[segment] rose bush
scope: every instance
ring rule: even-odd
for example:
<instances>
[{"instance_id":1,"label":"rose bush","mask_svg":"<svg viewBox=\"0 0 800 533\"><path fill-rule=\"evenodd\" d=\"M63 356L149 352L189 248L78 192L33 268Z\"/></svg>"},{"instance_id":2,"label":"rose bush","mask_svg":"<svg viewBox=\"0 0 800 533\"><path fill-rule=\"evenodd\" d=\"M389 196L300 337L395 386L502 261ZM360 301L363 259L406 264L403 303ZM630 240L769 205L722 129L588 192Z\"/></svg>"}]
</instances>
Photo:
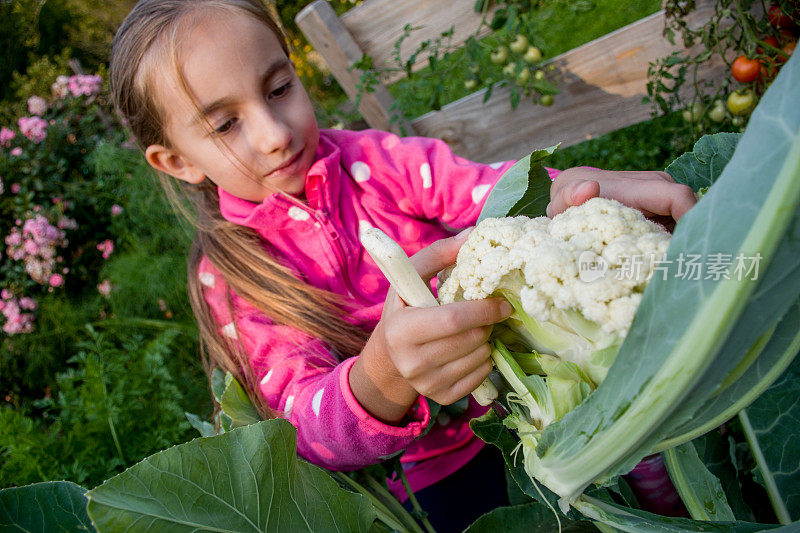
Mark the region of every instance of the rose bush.
<instances>
[{"instance_id":1,"label":"rose bush","mask_svg":"<svg viewBox=\"0 0 800 533\"><path fill-rule=\"evenodd\" d=\"M102 77L94 75L58 76L50 96L31 95L27 101L28 116L19 117L15 124L0 126L0 237L4 246L0 258L0 286L2 290L0 325L7 336L33 332L39 297L48 292L78 290L85 286L96 286L98 271L114 249L115 236L111 234L110 219L122 211L115 190L114 176L96 174L92 158L97 147L102 141L122 144L124 137L120 124L116 123L101 92Z\"/></svg>"}]
</instances>

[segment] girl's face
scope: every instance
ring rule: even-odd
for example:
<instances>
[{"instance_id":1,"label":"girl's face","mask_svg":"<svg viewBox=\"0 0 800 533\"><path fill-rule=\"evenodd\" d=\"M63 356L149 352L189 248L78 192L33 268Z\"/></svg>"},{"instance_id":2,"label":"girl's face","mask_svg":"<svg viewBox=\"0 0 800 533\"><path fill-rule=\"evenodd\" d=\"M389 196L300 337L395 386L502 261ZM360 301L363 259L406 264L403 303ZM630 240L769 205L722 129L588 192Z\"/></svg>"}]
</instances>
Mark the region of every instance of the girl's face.
<instances>
[{"instance_id":1,"label":"girl's face","mask_svg":"<svg viewBox=\"0 0 800 533\"><path fill-rule=\"evenodd\" d=\"M152 166L190 183L199 183L206 177L232 195L258 203L277 190L302 198L306 173L314 161L319 138L318 128L310 101L276 35L258 20L244 14L216 11L200 17L185 39L180 42L181 64L187 87L195 97L196 107L168 65L151 77L156 99L165 115L166 134L171 146L151 145L146 150L146 157Z\"/></svg>"}]
</instances>

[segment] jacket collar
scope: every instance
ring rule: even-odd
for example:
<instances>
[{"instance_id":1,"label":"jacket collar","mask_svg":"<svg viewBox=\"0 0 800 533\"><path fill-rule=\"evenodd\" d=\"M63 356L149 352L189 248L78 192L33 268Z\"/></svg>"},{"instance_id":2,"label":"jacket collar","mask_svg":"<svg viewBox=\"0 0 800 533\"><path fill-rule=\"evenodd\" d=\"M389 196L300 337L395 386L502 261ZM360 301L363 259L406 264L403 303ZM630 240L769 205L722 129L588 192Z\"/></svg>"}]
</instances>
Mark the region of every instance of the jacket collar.
<instances>
[{"instance_id":1,"label":"jacket collar","mask_svg":"<svg viewBox=\"0 0 800 533\"><path fill-rule=\"evenodd\" d=\"M342 161L340 148L329 139L326 130L320 130L320 138L315 161L310 168L305 179L306 203L298 203L279 193L271 194L260 203L253 202L236 197L219 188L220 210L223 217L230 222L255 229L264 237L271 230L280 230L297 223L297 218L292 218L290 211L293 207L304 210L313 215L315 211L322 210L326 211L337 205L341 186Z\"/></svg>"}]
</instances>

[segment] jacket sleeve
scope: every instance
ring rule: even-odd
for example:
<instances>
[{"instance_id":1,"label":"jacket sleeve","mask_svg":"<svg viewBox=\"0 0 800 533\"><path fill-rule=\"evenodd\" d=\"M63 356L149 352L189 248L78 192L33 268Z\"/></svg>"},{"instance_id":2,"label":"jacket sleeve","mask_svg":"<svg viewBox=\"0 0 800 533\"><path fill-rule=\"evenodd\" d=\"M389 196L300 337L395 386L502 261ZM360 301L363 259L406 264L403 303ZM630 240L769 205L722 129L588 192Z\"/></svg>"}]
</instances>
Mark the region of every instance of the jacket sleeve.
<instances>
[{"instance_id":1,"label":"jacket sleeve","mask_svg":"<svg viewBox=\"0 0 800 533\"><path fill-rule=\"evenodd\" d=\"M490 191L505 171L512 167L515 161L500 161L489 164L476 163L456 155L444 141L426 137L410 137L402 138L390 133L373 130L359 132L365 137L360 140L356 154L376 167L387 170L384 175L390 178L384 184L392 202L409 215L428 220L438 220L453 228L469 227L475 223ZM557 169L547 169L552 180L558 173Z\"/></svg>"},{"instance_id":2,"label":"jacket sleeve","mask_svg":"<svg viewBox=\"0 0 800 533\"><path fill-rule=\"evenodd\" d=\"M258 389L271 409L279 416L288 419L297 429L298 454L311 462L332 470L351 470L379 462L403 450L424 432L430 417L428 403L421 397L410 410L402 426L388 425L372 417L356 400L349 385L349 372L357 357L341 361L320 341L294 328L273 323L260 311L230 290L219 273L204 257L198 269L205 299L219 325L219 333L240 345L250 362Z\"/></svg>"}]
</instances>

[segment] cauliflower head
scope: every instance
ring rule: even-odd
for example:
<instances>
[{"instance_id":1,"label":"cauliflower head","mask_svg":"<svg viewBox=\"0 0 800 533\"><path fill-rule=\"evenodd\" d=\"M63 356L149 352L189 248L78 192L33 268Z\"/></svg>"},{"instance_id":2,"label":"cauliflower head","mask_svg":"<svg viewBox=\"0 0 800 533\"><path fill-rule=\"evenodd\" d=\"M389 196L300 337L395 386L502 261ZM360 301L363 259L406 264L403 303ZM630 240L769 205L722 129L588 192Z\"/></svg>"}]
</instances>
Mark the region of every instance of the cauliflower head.
<instances>
[{"instance_id":1,"label":"cauliflower head","mask_svg":"<svg viewBox=\"0 0 800 533\"><path fill-rule=\"evenodd\" d=\"M550 219L546 217L530 218L524 216L487 219L478 224L460 250L456 264L439 288L439 299L441 303L501 296L511 303L516 312L503 324L514 333L503 334L504 328L498 328L500 338L543 354L548 354L579 365L597 385L602 381L629 329L647 283L657 271L658 263L665 256L671 236L663 227L645 218L642 213L611 199L594 198L579 206L574 206Z\"/></svg>"}]
</instances>

